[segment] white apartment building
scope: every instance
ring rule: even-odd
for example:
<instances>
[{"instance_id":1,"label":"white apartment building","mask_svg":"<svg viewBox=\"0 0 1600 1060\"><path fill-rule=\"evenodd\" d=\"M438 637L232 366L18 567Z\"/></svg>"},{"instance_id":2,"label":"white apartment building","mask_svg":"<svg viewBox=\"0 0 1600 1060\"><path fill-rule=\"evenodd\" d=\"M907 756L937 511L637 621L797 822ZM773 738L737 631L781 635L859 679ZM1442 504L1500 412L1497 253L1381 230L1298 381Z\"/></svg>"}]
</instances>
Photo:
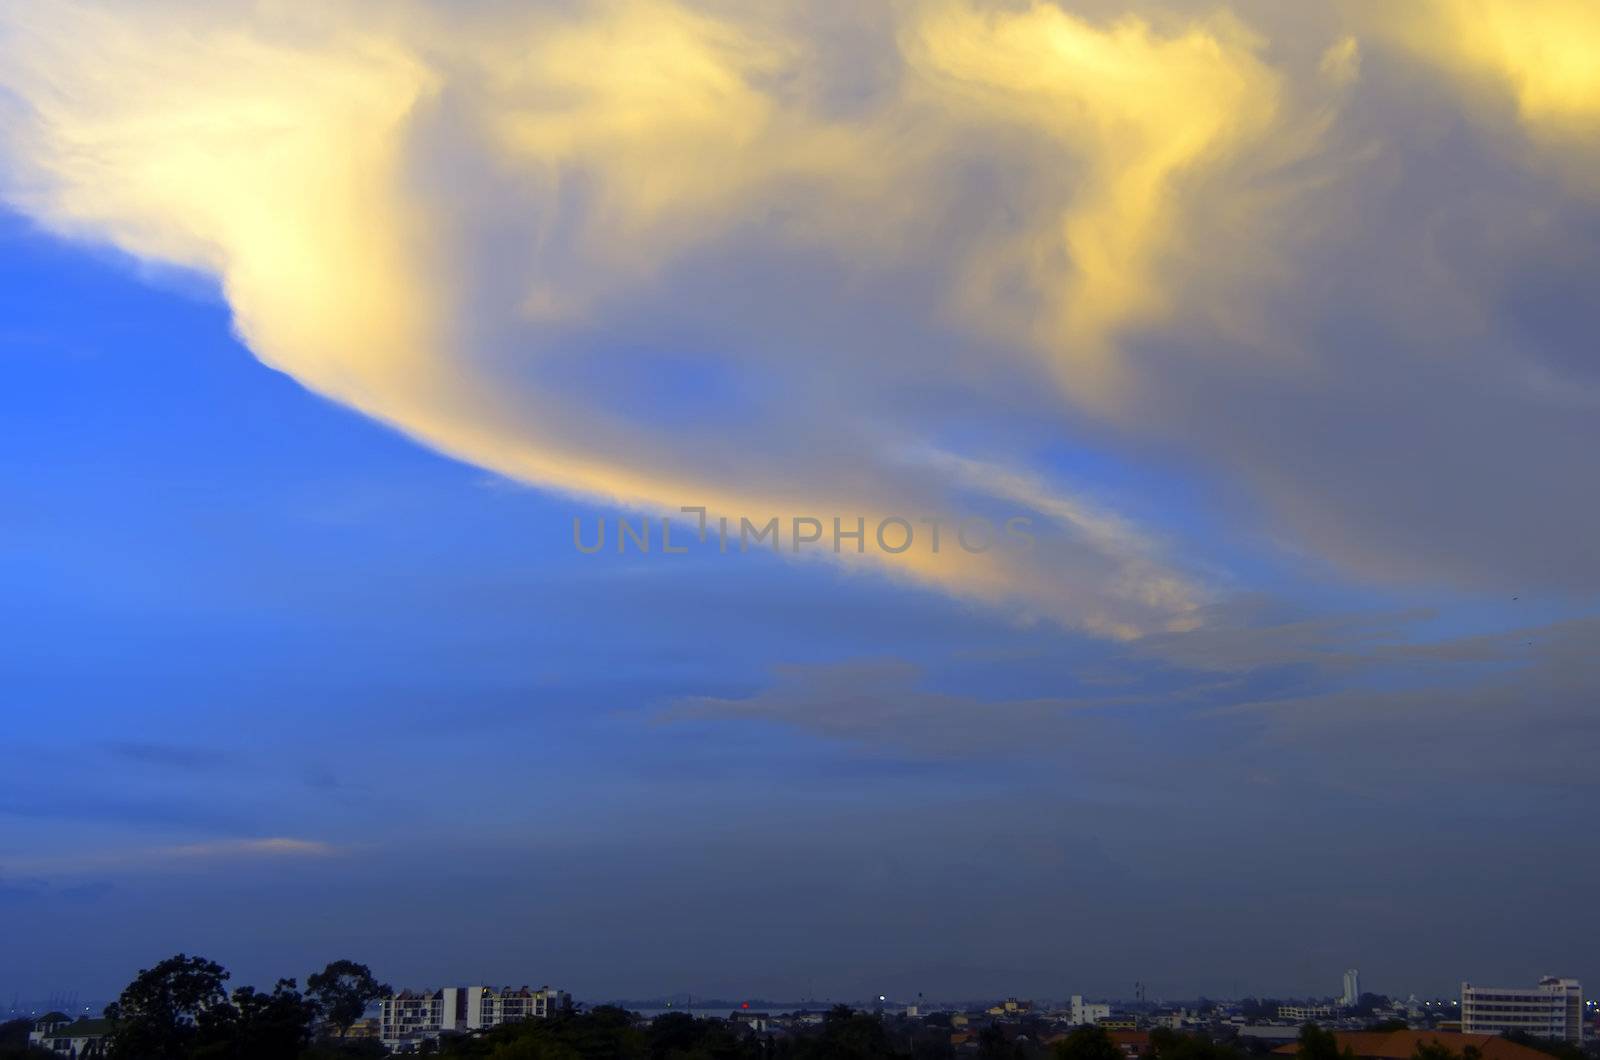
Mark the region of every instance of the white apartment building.
<instances>
[{"instance_id":1,"label":"white apartment building","mask_svg":"<svg viewBox=\"0 0 1600 1060\"><path fill-rule=\"evenodd\" d=\"M1086 1003L1082 995L1072 995L1070 1001L1070 1017L1073 1024L1080 1025L1093 1024L1099 1021L1110 1017L1110 1004Z\"/></svg>"},{"instance_id":2,"label":"white apartment building","mask_svg":"<svg viewBox=\"0 0 1600 1060\"><path fill-rule=\"evenodd\" d=\"M1298 1024L1302 1024L1306 1022L1323 1021L1331 1019L1335 1013L1330 1005L1280 1005L1277 1009L1278 1019Z\"/></svg>"},{"instance_id":3,"label":"white apartment building","mask_svg":"<svg viewBox=\"0 0 1600 1060\"><path fill-rule=\"evenodd\" d=\"M1535 987L1487 987L1463 982L1461 993L1461 1011L1462 1031L1469 1034L1499 1034L1515 1030L1541 1037L1564 1040L1581 1045L1584 1039L1582 987L1577 979L1545 977Z\"/></svg>"},{"instance_id":4,"label":"white apartment building","mask_svg":"<svg viewBox=\"0 0 1600 1060\"><path fill-rule=\"evenodd\" d=\"M405 991L380 1001L379 1038L389 1051L405 1052L448 1033L464 1033L528 1019L544 1018L570 1000L569 994L546 986L535 990L527 988L499 990L485 986L445 987L431 992Z\"/></svg>"}]
</instances>

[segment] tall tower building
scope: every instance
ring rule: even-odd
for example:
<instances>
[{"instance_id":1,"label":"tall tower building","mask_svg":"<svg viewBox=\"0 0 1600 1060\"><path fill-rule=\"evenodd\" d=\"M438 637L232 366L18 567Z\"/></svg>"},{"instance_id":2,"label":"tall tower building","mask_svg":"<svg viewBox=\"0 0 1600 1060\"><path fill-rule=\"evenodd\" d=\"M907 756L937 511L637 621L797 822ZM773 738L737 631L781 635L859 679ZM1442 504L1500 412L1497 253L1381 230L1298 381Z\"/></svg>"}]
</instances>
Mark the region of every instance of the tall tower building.
<instances>
[{"instance_id":1,"label":"tall tower building","mask_svg":"<svg viewBox=\"0 0 1600 1060\"><path fill-rule=\"evenodd\" d=\"M1358 969L1352 968L1345 971L1343 977L1343 991L1341 999L1342 1004L1347 1007L1354 1007L1360 998L1359 975Z\"/></svg>"}]
</instances>

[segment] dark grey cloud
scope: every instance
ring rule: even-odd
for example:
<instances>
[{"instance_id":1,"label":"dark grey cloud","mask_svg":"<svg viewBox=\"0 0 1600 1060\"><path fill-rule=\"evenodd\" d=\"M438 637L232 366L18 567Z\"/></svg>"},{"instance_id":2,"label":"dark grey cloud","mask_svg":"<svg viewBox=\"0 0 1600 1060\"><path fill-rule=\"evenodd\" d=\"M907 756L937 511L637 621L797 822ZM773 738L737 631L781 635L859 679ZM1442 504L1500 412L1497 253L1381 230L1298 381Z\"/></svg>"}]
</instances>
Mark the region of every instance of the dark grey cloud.
<instances>
[{"instance_id":1,"label":"dark grey cloud","mask_svg":"<svg viewBox=\"0 0 1600 1060\"><path fill-rule=\"evenodd\" d=\"M1600 307L1582 294L1586 278L1600 273L1600 188L1577 189L1522 128L1476 121L1458 93L1374 41L1364 41L1361 78L1307 169L1320 183L1316 205L1241 244L1209 244L1211 254L1257 256L1263 234L1282 270L1222 316L1191 308L1188 326L1147 328L1131 342L1130 360L1143 380L1127 421L1164 438L1172 451L1194 455L1258 504L1269 538L1308 565L1326 565L1327 573L1394 587L1442 586L1491 594L1539 591L1591 599L1600 584L1600 493L1591 488L1600 441L1600 392L1595 383Z\"/></svg>"},{"instance_id":2,"label":"dark grey cloud","mask_svg":"<svg viewBox=\"0 0 1600 1060\"><path fill-rule=\"evenodd\" d=\"M971 694L952 694L927 687L921 667L893 659L779 668L772 685L746 698L685 697L655 717L664 722L704 719L757 721L810 731L834 739L932 756L1031 755L1043 747L1061 748L1106 737L1112 722L1097 710L1113 701L1069 698L987 699Z\"/></svg>"},{"instance_id":3,"label":"dark grey cloud","mask_svg":"<svg viewBox=\"0 0 1600 1060\"><path fill-rule=\"evenodd\" d=\"M238 763L241 757L233 751L212 747L138 741L113 741L103 745L108 753L125 761L182 771L209 771Z\"/></svg>"},{"instance_id":4,"label":"dark grey cloud","mask_svg":"<svg viewBox=\"0 0 1600 1060\"><path fill-rule=\"evenodd\" d=\"M1509 812L1517 815L1531 787L1588 789L1575 797L1592 802L1600 777L1594 769L1600 749L1600 620L1585 619L1451 642L1440 647L1387 653L1378 662L1385 683L1232 705L1218 712L1251 718L1258 727L1256 737L1321 778L1368 793L1410 791L1418 789L1496 791L1512 794Z\"/></svg>"}]
</instances>

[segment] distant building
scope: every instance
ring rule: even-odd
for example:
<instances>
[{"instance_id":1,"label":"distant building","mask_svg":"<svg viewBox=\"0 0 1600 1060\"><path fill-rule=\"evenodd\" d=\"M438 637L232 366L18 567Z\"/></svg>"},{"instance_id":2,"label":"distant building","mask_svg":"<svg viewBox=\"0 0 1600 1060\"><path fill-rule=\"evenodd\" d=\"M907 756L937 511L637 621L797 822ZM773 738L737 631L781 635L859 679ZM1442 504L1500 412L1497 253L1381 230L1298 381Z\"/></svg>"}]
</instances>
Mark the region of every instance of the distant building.
<instances>
[{"instance_id":1,"label":"distant building","mask_svg":"<svg viewBox=\"0 0 1600 1060\"><path fill-rule=\"evenodd\" d=\"M1254 1025L1240 1025L1235 1028L1236 1035L1240 1038L1270 1043L1275 1042L1281 1043L1296 1042L1301 1032L1300 1026L1263 1024Z\"/></svg>"},{"instance_id":2,"label":"distant building","mask_svg":"<svg viewBox=\"0 0 1600 1060\"><path fill-rule=\"evenodd\" d=\"M361 1018L350 1025L346 1030L343 1037L348 1040L380 1039L381 1035L381 1026L379 1020L372 1018Z\"/></svg>"},{"instance_id":3,"label":"distant building","mask_svg":"<svg viewBox=\"0 0 1600 1060\"><path fill-rule=\"evenodd\" d=\"M744 1026L750 1030L759 1033L765 1033L770 1029L771 1019L770 1013L753 1011L746 1009L732 1011L728 1019L730 1023Z\"/></svg>"},{"instance_id":4,"label":"distant building","mask_svg":"<svg viewBox=\"0 0 1600 1060\"><path fill-rule=\"evenodd\" d=\"M1153 1025L1166 1027L1175 1030L1203 1025L1209 1022L1207 1014L1200 1009L1180 1008L1176 1011L1170 1011L1158 1014L1152 1021Z\"/></svg>"},{"instance_id":5,"label":"distant building","mask_svg":"<svg viewBox=\"0 0 1600 1060\"><path fill-rule=\"evenodd\" d=\"M1110 1014L1110 1008L1109 1004L1086 1003L1081 995L1073 995L1070 1000L1070 1019L1073 1024L1079 1025L1092 1024L1108 1018Z\"/></svg>"},{"instance_id":6,"label":"distant building","mask_svg":"<svg viewBox=\"0 0 1600 1060\"><path fill-rule=\"evenodd\" d=\"M987 1014L998 1017L1019 1015L1031 1011L1033 1005L1032 1001L1024 1001L1010 996L1002 1002L987 1009Z\"/></svg>"},{"instance_id":7,"label":"distant building","mask_svg":"<svg viewBox=\"0 0 1600 1060\"><path fill-rule=\"evenodd\" d=\"M435 1041L445 1034L470 1032L528 1019L543 1018L571 999L569 995L546 986L534 991L527 988L498 990L483 986L445 988L430 992L405 991L380 1001L379 1037L384 1046L392 1051L409 1051L424 1042Z\"/></svg>"},{"instance_id":8,"label":"distant building","mask_svg":"<svg viewBox=\"0 0 1600 1060\"><path fill-rule=\"evenodd\" d=\"M80 1019L70 1022L52 1021L51 1025L37 1041L39 1047L67 1060L80 1060L105 1056L106 1040L112 1028L110 1019L99 1018L94 1019ZM30 1033L30 1043L35 1041Z\"/></svg>"},{"instance_id":9,"label":"distant building","mask_svg":"<svg viewBox=\"0 0 1600 1060\"><path fill-rule=\"evenodd\" d=\"M1562 1040L1581 1045L1584 1039L1582 984L1577 979L1545 977L1534 987L1485 987L1463 982L1461 996L1461 1026L1465 1034L1501 1034L1511 1031L1521 1031L1540 1037Z\"/></svg>"},{"instance_id":10,"label":"distant building","mask_svg":"<svg viewBox=\"0 0 1600 1060\"><path fill-rule=\"evenodd\" d=\"M1359 971L1354 968L1345 970L1343 978L1343 990L1341 1002L1345 1007L1353 1007L1358 1003L1360 996Z\"/></svg>"},{"instance_id":11,"label":"distant building","mask_svg":"<svg viewBox=\"0 0 1600 1060\"><path fill-rule=\"evenodd\" d=\"M1331 1019L1335 1013L1330 1005L1278 1005L1277 1014L1279 1019L1302 1025L1307 1022L1324 1021Z\"/></svg>"},{"instance_id":12,"label":"distant building","mask_svg":"<svg viewBox=\"0 0 1600 1060\"><path fill-rule=\"evenodd\" d=\"M55 1030L72 1022L72 1018L59 1011L52 1011L35 1020L28 1039L30 1045L43 1048L45 1039Z\"/></svg>"},{"instance_id":13,"label":"distant building","mask_svg":"<svg viewBox=\"0 0 1600 1060\"><path fill-rule=\"evenodd\" d=\"M1096 1025L1105 1030L1111 1032L1127 1031L1131 1032L1136 1030L1137 1022L1134 1016L1122 1016L1120 1017L1106 1017L1097 1021Z\"/></svg>"}]
</instances>

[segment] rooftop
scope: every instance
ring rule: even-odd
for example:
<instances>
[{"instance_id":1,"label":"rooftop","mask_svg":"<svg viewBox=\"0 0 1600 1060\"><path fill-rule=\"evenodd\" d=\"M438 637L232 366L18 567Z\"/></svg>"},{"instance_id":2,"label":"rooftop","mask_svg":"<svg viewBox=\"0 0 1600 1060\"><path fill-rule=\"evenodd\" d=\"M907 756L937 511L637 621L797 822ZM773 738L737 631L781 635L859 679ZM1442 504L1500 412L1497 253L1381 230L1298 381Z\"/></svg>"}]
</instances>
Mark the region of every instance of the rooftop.
<instances>
[{"instance_id":1,"label":"rooftop","mask_svg":"<svg viewBox=\"0 0 1600 1060\"><path fill-rule=\"evenodd\" d=\"M1439 1044L1457 1054L1463 1054L1467 1046L1475 1047L1485 1060L1548 1060L1547 1054L1496 1035L1440 1031L1394 1030L1387 1031L1334 1032L1341 1051L1347 1048L1362 1060L1410 1060L1420 1044ZM1290 1044L1275 1048L1274 1054L1293 1055L1298 1045Z\"/></svg>"}]
</instances>

